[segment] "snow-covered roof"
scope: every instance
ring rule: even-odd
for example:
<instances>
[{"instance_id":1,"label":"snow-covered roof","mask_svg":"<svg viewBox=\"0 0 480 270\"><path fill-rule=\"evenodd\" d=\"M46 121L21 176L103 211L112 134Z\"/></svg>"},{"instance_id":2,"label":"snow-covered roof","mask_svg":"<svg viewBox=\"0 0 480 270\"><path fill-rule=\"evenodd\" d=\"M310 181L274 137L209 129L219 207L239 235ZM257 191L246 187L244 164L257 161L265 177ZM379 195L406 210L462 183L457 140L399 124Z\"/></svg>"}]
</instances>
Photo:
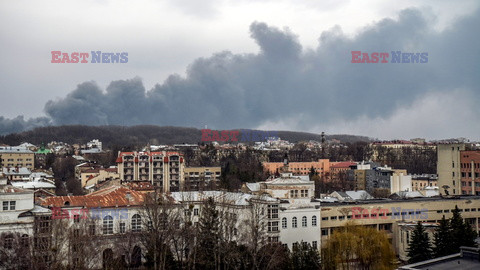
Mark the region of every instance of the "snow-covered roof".
<instances>
[{"instance_id":1,"label":"snow-covered roof","mask_svg":"<svg viewBox=\"0 0 480 270\"><path fill-rule=\"evenodd\" d=\"M246 183L247 188L251 191L254 192L259 191L260 189L260 184L258 183Z\"/></svg>"},{"instance_id":2,"label":"snow-covered roof","mask_svg":"<svg viewBox=\"0 0 480 270\"><path fill-rule=\"evenodd\" d=\"M373 199L373 196L372 196L367 192L364 190L360 190L356 191L347 191L345 192L348 196L354 200L360 200L369 199Z\"/></svg>"},{"instance_id":3,"label":"snow-covered roof","mask_svg":"<svg viewBox=\"0 0 480 270\"><path fill-rule=\"evenodd\" d=\"M274 179L266 182L264 183L270 184L279 185L283 185L302 184L311 184L315 183L313 181L309 181L309 176L295 176L291 173L282 173L280 177Z\"/></svg>"},{"instance_id":4,"label":"snow-covered roof","mask_svg":"<svg viewBox=\"0 0 480 270\"><path fill-rule=\"evenodd\" d=\"M4 167L3 169L3 173L6 175L30 175L31 173L31 172L28 168L24 167L17 168L9 167L11 168Z\"/></svg>"},{"instance_id":5,"label":"snow-covered roof","mask_svg":"<svg viewBox=\"0 0 480 270\"><path fill-rule=\"evenodd\" d=\"M27 182L21 181L12 181L11 185L18 188L29 189L36 189L41 188L54 189L55 187L55 185L46 181L25 181Z\"/></svg>"},{"instance_id":6,"label":"snow-covered roof","mask_svg":"<svg viewBox=\"0 0 480 270\"><path fill-rule=\"evenodd\" d=\"M271 202L275 202L278 200L267 195L254 195L238 192L209 191L197 192L199 191L192 191L190 192L171 192L170 197L174 199L175 202L200 202L205 200L210 197L214 198L215 202L225 203L242 206L249 205L249 201L252 199L257 199Z\"/></svg>"}]
</instances>

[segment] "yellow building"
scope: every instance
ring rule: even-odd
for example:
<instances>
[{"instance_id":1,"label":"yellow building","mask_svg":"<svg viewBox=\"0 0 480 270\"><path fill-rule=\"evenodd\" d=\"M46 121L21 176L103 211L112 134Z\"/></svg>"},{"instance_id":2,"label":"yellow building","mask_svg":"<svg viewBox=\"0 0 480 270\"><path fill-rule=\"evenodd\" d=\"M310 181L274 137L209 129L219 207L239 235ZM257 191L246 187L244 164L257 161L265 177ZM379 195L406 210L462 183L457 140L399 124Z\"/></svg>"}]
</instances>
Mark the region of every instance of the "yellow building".
<instances>
[{"instance_id":1,"label":"yellow building","mask_svg":"<svg viewBox=\"0 0 480 270\"><path fill-rule=\"evenodd\" d=\"M184 190L189 191L214 190L218 185L220 180L221 172L221 167L185 167L184 170L185 182L185 186Z\"/></svg>"},{"instance_id":2,"label":"yellow building","mask_svg":"<svg viewBox=\"0 0 480 270\"><path fill-rule=\"evenodd\" d=\"M93 169L87 170L81 173L81 182L82 188L89 186L98 184L100 182L111 180L120 179L120 177L117 171L117 168L95 168Z\"/></svg>"},{"instance_id":3,"label":"yellow building","mask_svg":"<svg viewBox=\"0 0 480 270\"><path fill-rule=\"evenodd\" d=\"M18 147L2 146L0 149L0 154L1 162L3 167L25 167L30 170L34 170L34 152L22 147Z\"/></svg>"},{"instance_id":4,"label":"yellow building","mask_svg":"<svg viewBox=\"0 0 480 270\"><path fill-rule=\"evenodd\" d=\"M465 150L465 144L439 144L437 150L437 165L438 183L439 189L441 194L446 195L444 189L446 185L449 195L458 195L462 194L461 189L461 172L460 151Z\"/></svg>"},{"instance_id":5,"label":"yellow building","mask_svg":"<svg viewBox=\"0 0 480 270\"><path fill-rule=\"evenodd\" d=\"M325 202L321 203L321 233L322 239L321 243L324 244L332 233L343 226L349 221L354 221L360 225L373 227L386 232L398 255L401 251L401 240L398 231L398 227L399 223L423 221L434 223L439 222L444 215L447 219L452 217L452 210L458 206L465 221L472 225L470 226L479 233L480 217L480 196L461 196L457 198L451 198L445 199L437 197L425 198L418 198L406 200L386 200L357 201L355 205L337 202L333 203Z\"/></svg>"}]
</instances>

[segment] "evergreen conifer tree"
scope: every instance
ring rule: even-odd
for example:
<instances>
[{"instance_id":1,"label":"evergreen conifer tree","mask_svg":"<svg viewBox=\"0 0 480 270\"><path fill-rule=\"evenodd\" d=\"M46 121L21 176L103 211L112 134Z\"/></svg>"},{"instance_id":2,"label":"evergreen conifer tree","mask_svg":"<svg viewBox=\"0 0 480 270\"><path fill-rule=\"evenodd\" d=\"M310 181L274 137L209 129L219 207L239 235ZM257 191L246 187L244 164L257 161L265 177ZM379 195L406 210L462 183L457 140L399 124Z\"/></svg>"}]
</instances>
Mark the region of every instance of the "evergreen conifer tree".
<instances>
[{"instance_id":1,"label":"evergreen conifer tree","mask_svg":"<svg viewBox=\"0 0 480 270\"><path fill-rule=\"evenodd\" d=\"M412 238L408 249L409 263L414 263L427 260L432 258L432 251L431 246L428 235L423 226L421 222L419 221L416 226L412 234Z\"/></svg>"},{"instance_id":2,"label":"evergreen conifer tree","mask_svg":"<svg viewBox=\"0 0 480 270\"><path fill-rule=\"evenodd\" d=\"M445 216L443 216L439 223L439 226L434 234L434 247L433 252L435 257L439 257L448 255L454 253L451 247L451 233L449 220L445 219Z\"/></svg>"}]
</instances>

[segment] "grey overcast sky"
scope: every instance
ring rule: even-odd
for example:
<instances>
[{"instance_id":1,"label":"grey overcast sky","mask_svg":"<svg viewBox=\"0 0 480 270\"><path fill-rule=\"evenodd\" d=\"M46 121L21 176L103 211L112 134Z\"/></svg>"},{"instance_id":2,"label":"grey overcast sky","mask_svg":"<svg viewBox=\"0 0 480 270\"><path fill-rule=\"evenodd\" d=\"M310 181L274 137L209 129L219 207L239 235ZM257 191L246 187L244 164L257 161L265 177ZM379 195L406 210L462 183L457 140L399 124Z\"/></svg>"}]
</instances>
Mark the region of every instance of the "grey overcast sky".
<instances>
[{"instance_id":1,"label":"grey overcast sky","mask_svg":"<svg viewBox=\"0 0 480 270\"><path fill-rule=\"evenodd\" d=\"M430 139L463 137L480 140L480 18L479 1L460 1L432 0L428 1L266 0L168 0L110 1L106 0L52 1L0 1L0 134L51 124L125 125L148 124L186 126L202 128L206 125L213 129L254 128L365 135L382 139L423 137ZM51 51L74 52L128 52L128 64L51 63ZM351 64L351 51L428 53L428 63Z\"/></svg>"}]
</instances>

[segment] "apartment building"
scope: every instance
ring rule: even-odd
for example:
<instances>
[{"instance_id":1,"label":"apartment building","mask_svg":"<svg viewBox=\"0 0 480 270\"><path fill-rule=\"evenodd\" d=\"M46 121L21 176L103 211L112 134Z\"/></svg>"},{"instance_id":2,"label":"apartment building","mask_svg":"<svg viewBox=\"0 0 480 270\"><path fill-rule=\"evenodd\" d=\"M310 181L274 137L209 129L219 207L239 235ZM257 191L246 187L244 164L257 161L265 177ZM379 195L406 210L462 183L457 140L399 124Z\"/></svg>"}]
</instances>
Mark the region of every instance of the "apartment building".
<instances>
[{"instance_id":1,"label":"apartment building","mask_svg":"<svg viewBox=\"0 0 480 270\"><path fill-rule=\"evenodd\" d=\"M446 195L458 195L462 194L461 184L460 157L460 152L465 150L465 144L461 143L453 143L451 144L439 144L437 147L437 164L438 184L441 194Z\"/></svg>"},{"instance_id":2,"label":"apartment building","mask_svg":"<svg viewBox=\"0 0 480 270\"><path fill-rule=\"evenodd\" d=\"M419 175L412 175L411 184L411 190L414 191L419 191L423 190L427 187L438 187L438 179L437 175L433 174L423 174Z\"/></svg>"},{"instance_id":3,"label":"apartment building","mask_svg":"<svg viewBox=\"0 0 480 270\"><path fill-rule=\"evenodd\" d=\"M328 176L330 172L330 163L329 159L319 159L318 161L306 162L288 162L289 170L295 175L308 175L313 167L317 173L321 176ZM265 171L269 172L271 174L275 174L284 166L284 162L263 162L263 166Z\"/></svg>"},{"instance_id":4,"label":"apartment building","mask_svg":"<svg viewBox=\"0 0 480 270\"><path fill-rule=\"evenodd\" d=\"M460 151L460 170L461 184L462 194L467 194L480 195L480 151Z\"/></svg>"},{"instance_id":5,"label":"apartment building","mask_svg":"<svg viewBox=\"0 0 480 270\"><path fill-rule=\"evenodd\" d=\"M219 184L221 173L221 167L184 167L185 186L184 190L189 191L214 190Z\"/></svg>"},{"instance_id":6,"label":"apartment building","mask_svg":"<svg viewBox=\"0 0 480 270\"><path fill-rule=\"evenodd\" d=\"M1 146L0 149L0 153L1 163L3 167L25 167L31 170L35 169L34 168L35 153L26 148L22 147Z\"/></svg>"},{"instance_id":7,"label":"apartment building","mask_svg":"<svg viewBox=\"0 0 480 270\"><path fill-rule=\"evenodd\" d=\"M179 191L184 189L184 160L183 155L178 152L160 151L158 152L119 152L118 157L116 161L119 175L121 180L126 182L133 181L149 181L158 189L164 192L172 192Z\"/></svg>"}]
</instances>

